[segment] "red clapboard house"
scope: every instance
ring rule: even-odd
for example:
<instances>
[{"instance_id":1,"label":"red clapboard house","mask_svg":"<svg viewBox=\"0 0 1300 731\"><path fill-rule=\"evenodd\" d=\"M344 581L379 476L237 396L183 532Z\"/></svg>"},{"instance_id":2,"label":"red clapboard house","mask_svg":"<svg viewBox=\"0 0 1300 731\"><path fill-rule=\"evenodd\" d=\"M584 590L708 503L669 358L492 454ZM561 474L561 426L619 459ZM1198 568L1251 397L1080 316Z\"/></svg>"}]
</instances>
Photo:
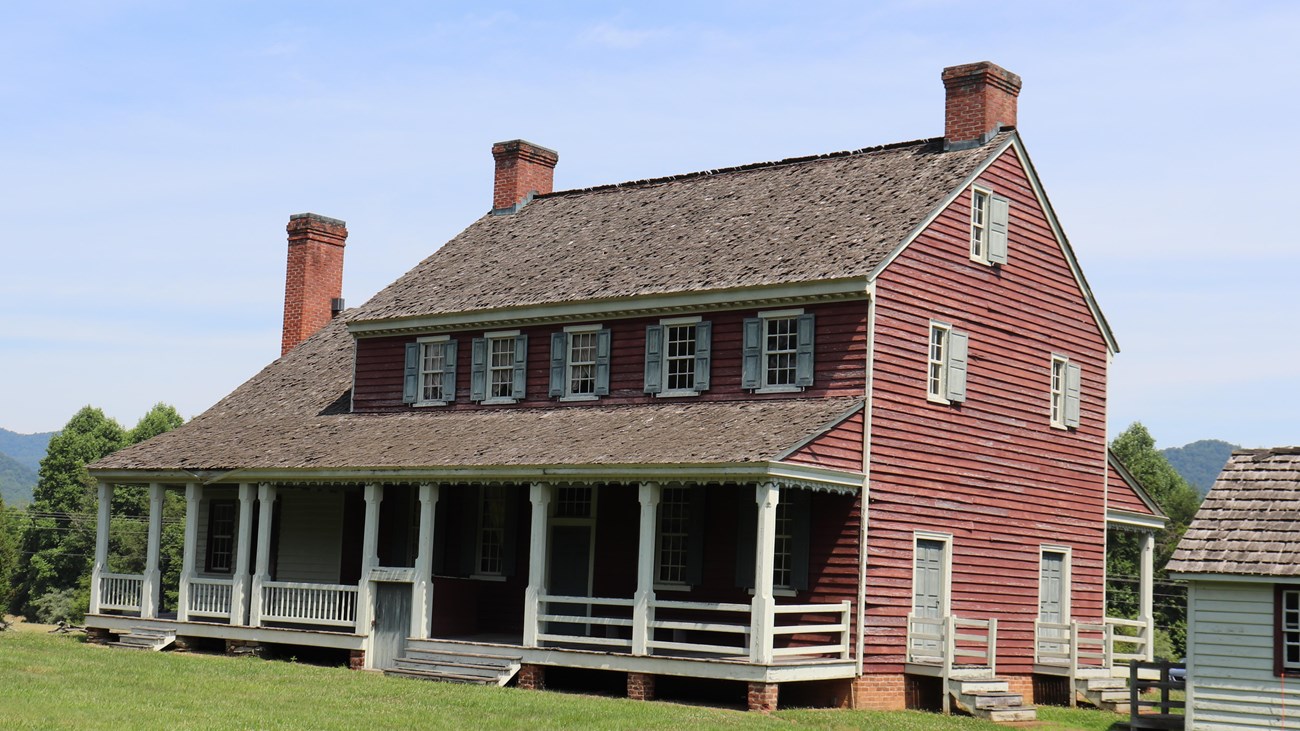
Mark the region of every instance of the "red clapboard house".
<instances>
[{"instance_id":1,"label":"red clapboard house","mask_svg":"<svg viewBox=\"0 0 1300 731\"><path fill-rule=\"evenodd\" d=\"M1020 78L990 63L948 68L945 137L581 190L552 191L557 153L521 140L497 144L493 209L361 307L343 311L339 298L346 225L308 213L290 219L284 355L190 424L93 464L100 487L99 541L88 628L145 646L224 639L227 649L309 645L351 652L354 665L421 677L561 685L578 670L624 674L632 697L670 696L683 678L728 681L758 709L799 701L886 708L954 702L984 715L1023 719L1033 689L1107 674L1118 659L1150 656L1150 570L1145 571L1143 617L1131 622L1104 617L1104 556L1107 529L1158 530L1164 518L1106 453L1106 367L1117 349L1014 127ZM120 485L149 485L155 508L145 574L114 573L107 561L112 492ZM185 555L176 610L160 607L159 538L163 493L183 487L187 499Z\"/></svg>"}]
</instances>

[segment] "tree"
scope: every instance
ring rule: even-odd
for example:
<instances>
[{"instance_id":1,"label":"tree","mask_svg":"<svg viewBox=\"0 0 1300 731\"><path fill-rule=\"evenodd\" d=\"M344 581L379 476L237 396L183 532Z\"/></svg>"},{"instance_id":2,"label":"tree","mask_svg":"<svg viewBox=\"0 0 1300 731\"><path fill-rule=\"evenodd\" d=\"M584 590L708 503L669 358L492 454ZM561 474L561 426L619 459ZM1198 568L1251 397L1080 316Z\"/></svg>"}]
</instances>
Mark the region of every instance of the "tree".
<instances>
[{"instance_id":1,"label":"tree","mask_svg":"<svg viewBox=\"0 0 1300 731\"><path fill-rule=\"evenodd\" d=\"M1155 579L1159 582L1167 581L1166 565L1199 507L1200 495L1177 471L1156 447L1154 438L1140 422L1134 422L1111 443L1111 450L1170 519L1168 527L1157 536L1154 559ZM1113 577L1132 577L1138 574L1138 542L1135 534L1116 532L1109 535L1107 555L1107 575ZM1156 603L1155 612L1158 626L1169 634L1170 653L1179 655L1183 653L1185 633L1185 602L1175 599ZM1108 588L1108 609L1127 616L1136 614L1136 594L1131 585Z\"/></svg>"},{"instance_id":2,"label":"tree","mask_svg":"<svg viewBox=\"0 0 1300 731\"><path fill-rule=\"evenodd\" d=\"M126 435L121 426L97 408L86 406L76 413L59 434L51 439L45 458L40 462L39 477L28 513L22 541L22 552L11 606L15 612L28 614L37 609L36 600L53 591L68 590L83 584L82 577L87 575L92 557L96 527L94 517L95 498L94 486L85 466L115 451L126 443Z\"/></svg>"},{"instance_id":3,"label":"tree","mask_svg":"<svg viewBox=\"0 0 1300 731\"><path fill-rule=\"evenodd\" d=\"M174 407L161 402L154 405L149 412L145 414L127 436L129 444L137 444L153 437L181 426L184 422L183 418Z\"/></svg>"},{"instance_id":4,"label":"tree","mask_svg":"<svg viewBox=\"0 0 1300 731\"><path fill-rule=\"evenodd\" d=\"M2 499L0 499L0 608L7 606L12 589L12 584L18 563L18 513L16 509L6 507Z\"/></svg>"}]
</instances>

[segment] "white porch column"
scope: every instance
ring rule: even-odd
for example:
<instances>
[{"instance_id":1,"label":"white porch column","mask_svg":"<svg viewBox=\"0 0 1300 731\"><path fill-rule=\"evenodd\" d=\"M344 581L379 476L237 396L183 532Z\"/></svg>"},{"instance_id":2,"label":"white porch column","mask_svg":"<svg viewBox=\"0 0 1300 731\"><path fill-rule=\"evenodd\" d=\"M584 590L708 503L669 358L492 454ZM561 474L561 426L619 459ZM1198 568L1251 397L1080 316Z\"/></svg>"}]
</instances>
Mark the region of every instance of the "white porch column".
<instances>
[{"instance_id":1,"label":"white porch column","mask_svg":"<svg viewBox=\"0 0 1300 731\"><path fill-rule=\"evenodd\" d=\"M270 579L270 560L273 511L278 489L273 484L263 483L258 486L259 514L255 573L252 579L252 593L250 599L249 625L256 627L261 625L263 595L262 584Z\"/></svg>"},{"instance_id":2,"label":"white porch column","mask_svg":"<svg viewBox=\"0 0 1300 731\"><path fill-rule=\"evenodd\" d=\"M107 565L111 519L111 504L114 492L113 486L100 480L97 484L98 500L97 527L95 555L92 576L89 613L98 614L101 610L101 575L107 572Z\"/></svg>"},{"instance_id":3,"label":"white porch column","mask_svg":"<svg viewBox=\"0 0 1300 731\"><path fill-rule=\"evenodd\" d=\"M439 484L423 483L419 485L419 502L420 516L417 554L415 562L416 578L413 587L412 616L411 636L418 639L428 639L431 631L431 615L433 596L432 559L436 506L439 499Z\"/></svg>"},{"instance_id":4,"label":"white porch column","mask_svg":"<svg viewBox=\"0 0 1300 731\"><path fill-rule=\"evenodd\" d=\"M1147 640L1145 645L1146 661L1150 662L1154 660L1154 624L1153 607L1154 545L1154 532L1146 531L1141 534L1140 553L1139 619L1146 623L1145 632Z\"/></svg>"},{"instance_id":5,"label":"white porch column","mask_svg":"<svg viewBox=\"0 0 1300 731\"><path fill-rule=\"evenodd\" d=\"M653 618L655 555L657 524L657 509L661 495L661 485L655 482L644 482L639 485L640 517L638 539L637 589L634 597L632 651L633 655L649 655L650 626Z\"/></svg>"},{"instance_id":6,"label":"white porch column","mask_svg":"<svg viewBox=\"0 0 1300 731\"><path fill-rule=\"evenodd\" d=\"M142 583L141 606L141 617L152 618L157 616L160 588L160 549L165 489L160 483L150 483L149 488L149 512L146 559Z\"/></svg>"},{"instance_id":7,"label":"white porch column","mask_svg":"<svg viewBox=\"0 0 1300 731\"><path fill-rule=\"evenodd\" d=\"M237 542L231 592L230 625L247 625L248 619L247 610L251 585L251 577L248 570L249 560L252 544L252 529L254 504L256 499L256 485L242 482L239 486L239 506Z\"/></svg>"},{"instance_id":8,"label":"white porch column","mask_svg":"<svg viewBox=\"0 0 1300 731\"><path fill-rule=\"evenodd\" d=\"M770 663L773 658L772 648L773 642L774 608L773 576L776 527L776 509L779 502L779 486L773 482L757 484L755 494L758 510L757 520L755 562L755 587L751 612L751 643L750 656L752 661L758 663Z\"/></svg>"},{"instance_id":9,"label":"white porch column","mask_svg":"<svg viewBox=\"0 0 1300 731\"><path fill-rule=\"evenodd\" d=\"M194 567L196 558L198 523L198 515L202 497L203 486L198 483L187 483L186 488L186 506L182 572L180 578L177 617L179 621L188 621L190 594L190 582L195 573Z\"/></svg>"},{"instance_id":10,"label":"white porch column","mask_svg":"<svg viewBox=\"0 0 1300 731\"><path fill-rule=\"evenodd\" d=\"M530 487L531 517L528 585L525 594L523 635L523 644L527 647L538 647L540 599L545 590L548 538L547 533L549 506L552 496L552 487L549 483L535 482Z\"/></svg>"},{"instance_id":11,"label":"white porch column","mask_svg":"<svg viewBox=\"0 0 1300 731\"><path fill-rule=\"evenodd\" d=\"M379 513L382 501L382 484L371 483L364 486L365 514L361 576L358 584L357 605L357 619L356 632L369 636L371 629L371 605L372 601L370 576L373 569L379 565L378 550L378 533Z\"/></svg>"}]
</instances>

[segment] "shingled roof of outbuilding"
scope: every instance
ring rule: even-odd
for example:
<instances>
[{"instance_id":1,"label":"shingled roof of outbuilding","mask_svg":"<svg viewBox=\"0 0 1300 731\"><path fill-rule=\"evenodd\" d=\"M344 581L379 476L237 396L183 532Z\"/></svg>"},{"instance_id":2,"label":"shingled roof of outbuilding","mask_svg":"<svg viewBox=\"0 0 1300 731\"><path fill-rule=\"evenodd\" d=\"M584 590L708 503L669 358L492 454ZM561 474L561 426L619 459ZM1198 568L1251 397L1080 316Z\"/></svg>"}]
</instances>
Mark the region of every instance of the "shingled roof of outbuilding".
<instances>
[{"instance_id":1,"label":"shingled roof of outbuilding","mask_svg":"<svg viewBox=\"0 0 1300 731\"><path fill-rule=\"evenodd\" d=\"M572 465L669 464L710 465L769 461L850 410L859 400L851 398L698 403L675 402L651 405L502 408L466 411L422 410L413 413L349 414L353 341L341 316L195 419L176 429L103 458L90 466L95 471L343 470Z\"/></svg>"},{"instance_id":2,"label":"shingled roof of outbuilding","mask_svg":"<svg viewBox=\"0 0 1300 731\"><path fill-rule=\"evenodd\" d=\"M1202 504L1168 565L1169 572L1190 573L1300 577L1300 446L1259 450L1241 450L1234 452Z\"/></svg>"},{"instance_id":3,"label":"shingled roof of outbuilding","mask_svg":"<svg viewBox=\"0 0 1300 731\"><path fill-rule=\"evenodd\" d=\"M484 216L358 309L353 321L395 320L490 309L842 279L869 275L912 231L1015 133L1003 131L984 147L945 152L940 138L538 196L514 214Z\"/></svg>"}]
</instances>

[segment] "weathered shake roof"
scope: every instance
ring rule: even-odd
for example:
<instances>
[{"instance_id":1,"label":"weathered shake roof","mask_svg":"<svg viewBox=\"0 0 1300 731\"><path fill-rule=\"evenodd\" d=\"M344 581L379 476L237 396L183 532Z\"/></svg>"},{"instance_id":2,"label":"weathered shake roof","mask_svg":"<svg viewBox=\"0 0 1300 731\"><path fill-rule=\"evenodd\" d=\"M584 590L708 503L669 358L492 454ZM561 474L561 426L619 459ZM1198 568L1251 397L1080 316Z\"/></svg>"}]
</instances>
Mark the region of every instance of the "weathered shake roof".
<instances>
[{"instance_id":1,"label":"weathered shake roof","mask_svg":"<svg viewBox=\"0 0 1300 731\"><path fill-rule=\"evenodd\" d=\"M1300 577L1300 446L1265 450L1239 450L1232 455L1199 510L1168 565L1171 572Z\"/></svg>"},{"instance_id":2,"label":"weathered shake roof","mask_svg":"<svg viewBox=\"0 0 1300 731\"><path fill-rule=\"evenodd\" d=\"M180 428L115 453L91 465L93 470L344 470L543 465L716 464L767 461L817 431L857 403L854 399L796 399L776 401L693 403L676 402L643 406L523 408L383 414L347 414L352 362L352 339L340 317L195 419Z\"/></svg>"},{"instance_id":3,"label":"weathered shake roof","mask_svg":"<svg viewBox=\"0 0 1300 731\"><path fill-rule=\"evenodd\" d=\"M1013 134L1003 131L987 146L945 153L938 139L539 196L512 215L486 215L358 309L353 321L383 320L556 303L850 278L869 274L931 211Z\"/></svg>"}]
</instances>

